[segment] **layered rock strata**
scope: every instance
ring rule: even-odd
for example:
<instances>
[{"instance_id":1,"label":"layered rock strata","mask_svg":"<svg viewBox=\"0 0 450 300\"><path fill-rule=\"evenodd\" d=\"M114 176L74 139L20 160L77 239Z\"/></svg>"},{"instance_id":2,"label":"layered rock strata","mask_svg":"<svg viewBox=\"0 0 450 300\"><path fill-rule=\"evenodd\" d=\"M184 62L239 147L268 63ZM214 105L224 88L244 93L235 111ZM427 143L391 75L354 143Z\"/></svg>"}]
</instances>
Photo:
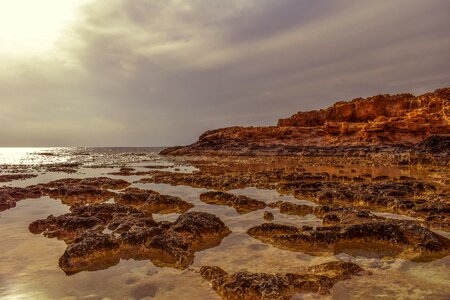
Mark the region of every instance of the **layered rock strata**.
<instances>
[{"instance_id":1,"label":"layered rock strata","mask_svg":"<svg viewBox=\"0 0 450 300\"><path fill-rule=\"evenodd\" d=\"M398 151L408 152L411 147L434 135L447 140L450 132L450 88L444 88L415 97L411 94L385 95L379 95L364 99L358 98L348 102L338 102L326 109L297 113L288 118L279 120L277 126L259 127L232 127L210 130L201 135L196 143L184 147L180 146L165 149L162 154L176 155L195 154L235 154L239 155L258 154L287 154L326 155L335 152L344 152L353 155L363 152L369 153L373 152L386 151L392 154Z\"/></svg>"}]
</instances>

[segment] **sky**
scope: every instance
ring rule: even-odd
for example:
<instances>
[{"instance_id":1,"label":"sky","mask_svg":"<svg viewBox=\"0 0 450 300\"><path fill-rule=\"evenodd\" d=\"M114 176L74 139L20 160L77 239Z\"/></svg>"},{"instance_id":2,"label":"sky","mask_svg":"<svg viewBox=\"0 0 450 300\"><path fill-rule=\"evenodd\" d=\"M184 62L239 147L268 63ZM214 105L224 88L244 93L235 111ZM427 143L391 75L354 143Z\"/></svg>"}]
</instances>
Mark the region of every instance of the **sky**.
<instances>
[{"instance_id":1,"label":"sky","mask_svg":"<svg viewBox=\"0 0 450 300\"><path fill-rule=\"evenodd\" d=\"M127 0L0 0L0 146L165 146L189 144L196 141L201 133L209 129L238 125L247 126L270 125L297 112L329 107L333 102L379 94L409 92L417 95L450 85L450 1L444 0Z\"/></svg>"}]
</instances>

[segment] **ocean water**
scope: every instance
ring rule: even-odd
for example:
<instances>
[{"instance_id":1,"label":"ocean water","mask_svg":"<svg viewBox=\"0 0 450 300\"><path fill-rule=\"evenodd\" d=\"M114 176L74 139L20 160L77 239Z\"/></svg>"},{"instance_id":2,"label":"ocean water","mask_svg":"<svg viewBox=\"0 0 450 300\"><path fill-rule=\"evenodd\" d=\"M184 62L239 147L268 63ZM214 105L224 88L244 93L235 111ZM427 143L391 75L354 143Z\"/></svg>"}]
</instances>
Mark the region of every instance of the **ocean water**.
<instances>
[{"instance_id":1,"label":"ocean water","mask_svg":"<svg viewBox=\"0 0 450 300\"><path fill-rule=\"evenodd\" d=\"M137 162L142 162L148 160L153 160L164 147L46 147L36 148L28 147L19 148L9 147L0 148L0 165L30 165L66 163L71 164L82 164L86 166L99 165L106 165L123 164Z\"/></svg>"},{"instance_id":2,"label":"ocean water","mask_svg":"<svg viewBox=\"0 0 450 300\"><path fill-rule=\"evenodd\" d=\"M371 275L358 277L337 283L329 295L319 296L324 299L450 299L450 256L427 263L416 263L399 259L384 261L378 258L341 254L325 257L279 249L252 238L246 234L248 228L263 223L263 210L240 215L231 207L204 204L199 199L199 194L209 190L180 185L132 183L133 186L179 197L195 205L192 211L203 211L217 215L232 231L219 246L196 253L193 265L186 270L156 267L150 260L121 260L119 264L101 271L86 271L68 276L58 267L58 260L67 246L61 241L31 234L28 230L28 225L35 220L45 218L51 214L55 216L69 212L69 207L59 201L45 197L20 201L15 208L0 212L0 299L199 299L220 299L207 283L195 271L206 264L218 266L229 272L244 270L256 272L296 272L305 267L335 260L354 261L370 271ZM173 166L160 169L175 172L191 172L197 169L181 159L171 159L157 155L161 148L0 148L0 172L4 174L17 171L37 174L34 178L3 183L10 186L26 186L62 178L105 176L124 179L130 182L134 182L145 176L120 176L107 174L118 170L122 166L132 166L138 171L149 170L144 166ZM302 204L315 205L311 202L297 199L289 195L281 195L277 191L251 188L229 191L238 195L246 195L267 202L282 200ZM299 226L305 225L320 226L320 220L312 215L301 217L281 214L278 209L269 209L274 215L277 223ZM45 167L54 164L68 164L79 165L78 171L72 174L46 171ZM415 174L421 170L385 169L386 173ZM173 221L179 214L155 215L154 219ZM318 295L302 295L295 299L317 299ZM378 174L383 174L383 169L377 170Z\"/></svg>"}]
</instances>

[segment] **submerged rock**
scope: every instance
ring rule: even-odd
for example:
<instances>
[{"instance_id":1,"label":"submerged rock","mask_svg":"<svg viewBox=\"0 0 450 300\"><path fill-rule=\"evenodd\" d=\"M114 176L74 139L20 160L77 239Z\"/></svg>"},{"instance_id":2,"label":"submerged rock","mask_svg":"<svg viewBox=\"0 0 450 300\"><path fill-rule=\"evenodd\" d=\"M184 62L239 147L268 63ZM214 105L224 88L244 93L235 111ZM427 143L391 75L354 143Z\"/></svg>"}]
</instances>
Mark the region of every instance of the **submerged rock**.
<instances>
[{"instance_id":1,"label":"submerged rock","mask_svg":"<svg viewBox=\"0 0 450 300\"><path fill-rule=\"evenodd\" d=\"M235 299L246 299L250 300L257 299L289 299L297 293L314 293L327 294L334 284L340 280L348 279L352 276L362 272L364 270L353 263L339 262L331 262L308 268L306 271L299 273L280 273L276 274L256 273L241 271L233 274L229 274L221 268L205 266L200 269L200 273L202 277L210 282L214 290L224 299L234 300Z\"/></svg>"}]
</instances>

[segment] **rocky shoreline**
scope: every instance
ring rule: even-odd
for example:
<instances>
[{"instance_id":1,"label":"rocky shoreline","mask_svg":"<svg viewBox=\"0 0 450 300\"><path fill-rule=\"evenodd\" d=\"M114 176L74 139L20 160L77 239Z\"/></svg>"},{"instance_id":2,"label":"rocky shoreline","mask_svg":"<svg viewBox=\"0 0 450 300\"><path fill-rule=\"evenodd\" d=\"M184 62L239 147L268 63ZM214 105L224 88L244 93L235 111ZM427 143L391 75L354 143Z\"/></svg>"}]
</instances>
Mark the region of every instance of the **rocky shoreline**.
<instances>
[{"instance_id":1,"label":"rocky shoreline","mask_svg":"<svg viewBox=\"0 0 450 300\"><path fill-rule=\"evenodd\" d=\"M245 229L245 235L277 249L332 259L341 254L425 263L443 258L450 254L450 240L436 231L450 231L450 208L449 169L444 167L419 168L412 166L399 167L425 174L420 176L393 175L389 173L374 173L374 168L382 172L389 161L372 161L366 157L348 157L349 165L339 156L320 157L226 156L175 156L174 165L190 165L196 169L192 172L175 172L165 167L143 167L144 172L129 166L120 167L114 178L103 177L66 178L24 187L0 187L0 207L3 211L13 207L20 200L47 196L69 206L71 212L58 216L49 216L29 224L29 232L63 240L67 247L59 260L59 266L68 276L83 271L103 270L118 264L122 259L147 260L159 267L193 271L211 283L212 288L224 299L288 299L296 293L311 293L328 294L334 285L343 280L349 280L355 276L367 276L369 272L364 265L340 261L310 266L304 270L293 273L240 271L228 273L223 266L206 265L191 269L197 252L218 247L225 238L233 234L233 230L217 215L199 210L199 203L213 207L233 209L243 220L248 215L260 213L259 221ZM180 186L207 189L198 194L198 203L143 187L145 184ZM239 195L232 191L251 188L276 191L282 195L292 195L295 201L263 201L255 197ZM315 217L321 225L315 226L297 226L280 223L282 216L295 216L299 218ZM174 221L157 221L154 215L176 214ZM133 183L127 178L137 178Z\"/></svg>"},{"instance_id":2,"label":"rocky shoreline","mask_svg":"<svg viewBox=\"0 0 450 300\"><path fill-rule=\"evenodd\" d=\"M21 166L4 166L0 181L10 184L0 187L0 212L13 208L20 200L46 198L59 201L71 210L57 216L52 215L32 221L28 228L30 233L64 241L58 264L65 274L72 275L80 272L104 270L118 264L122 260L150 261L154 266L188 272L205 281L222 299L289 299L299 294L329 295L341 281L370 276L372 269L358 260L376 259L382 269L389 269L388 261L398 260L423 264L448 258L450 254L450 181L449 88L416 97L406 94L392 96L384 95L338 103L329 109L297 114L271 127L235 127L208 131L194 144L182 147L167 148L161 152L164 164L145 165L145 160L137 164L123 164L105 169L100 177L80 176L79 170L96 167L63 163L25 168ZM281 251L307 257L304 268L288 271L279 269L280 261L275 261L270 270L247 270L223 262L223 257L234 239L252 241L245 253L229 253L237 262L242 255L248 261L254 256L258 265L262 256L248 249L271 249L271 254ZM37 170L65 174L58 179L41 183ZM260 191L256 196L239 194L248 188ZM276 192L277 198L268 200L260 195ZM202 258L210 252L214 259L203 263ZM214 251L223 246L220 252L214 258ZM342 261L342 254L352 259ZM325 260L312 263L317 257ZM17 182L25 183L20 186L12 186ZM35 183L26 186L27 180Z\"/></svg>"},{"instance_id":3,"label":"rocky shoreline","mask_svg":"<svg viewBox=\"0 0 450 300\"><path fill-rule=\"evenodd\" d=\"M198 141L190 145L171 147L161 151L163 155L239 155L252 156L271 155L275 156L286 155L321 157L355 157L371 159L379 158L386 159L394 164L420 164L449 166L450 148L450 88L444 88L416 97L410 94L388 95L380 95L364 99L358 98L348 102L339 102L326 109L298 113L289 118L279 120L277 126L259 127L232 127L210 130L201 135Z\"/></svg>"}]
</instances>

